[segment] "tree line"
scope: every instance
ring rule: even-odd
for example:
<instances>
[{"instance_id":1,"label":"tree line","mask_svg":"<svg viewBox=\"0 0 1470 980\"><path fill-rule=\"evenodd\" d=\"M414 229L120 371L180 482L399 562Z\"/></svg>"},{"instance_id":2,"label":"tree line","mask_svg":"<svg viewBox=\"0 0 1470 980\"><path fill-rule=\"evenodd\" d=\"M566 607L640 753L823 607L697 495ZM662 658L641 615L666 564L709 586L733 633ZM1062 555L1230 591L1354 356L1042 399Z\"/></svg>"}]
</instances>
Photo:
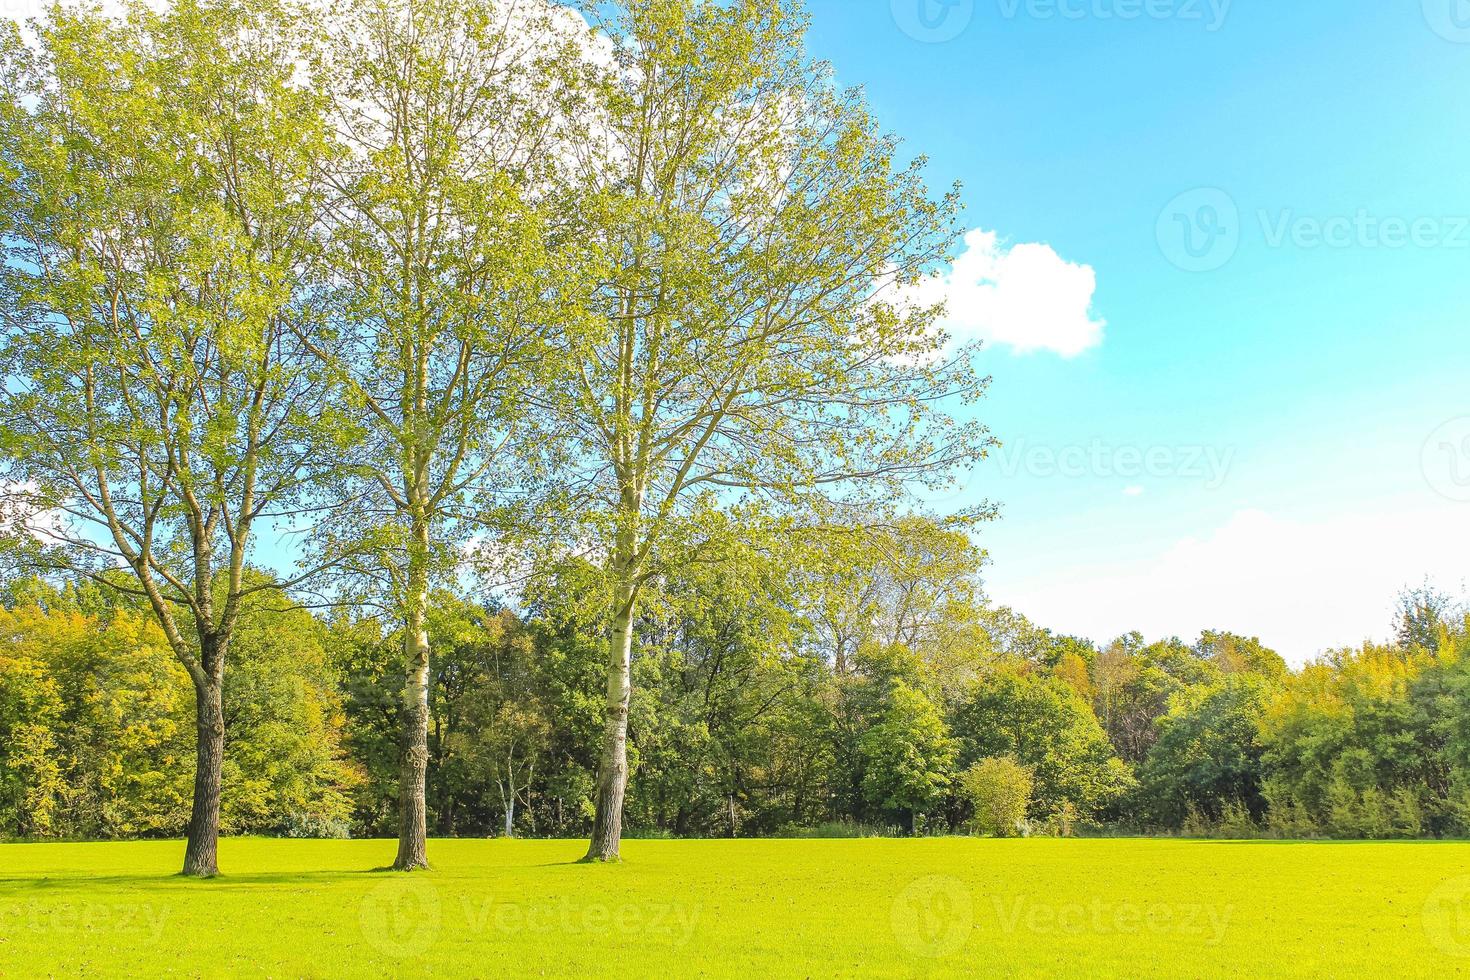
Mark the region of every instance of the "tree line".
<instances>
[{"instance_id":1,"label":"tree line","mask_svg":"<svg viewBox=\"0 0 1470 980\"><path fill-rule=\"evenodd\" d=\"M957 192L934 196L862 100L803 53L804 15L795 0L637 0L572 8L539 0L353 0L327 6L278 0L181 0L159 11L137 3L116 19L86 7L54 6L41 21L0 30L0 310L4 331L0 427L4 506L18 576L88 584L139 621L102 630L147 630L143 647L99 639L92 653L135 651L151 671L165 647L192 686L193 760L184 873L216 874L219 825L240 811L241 704L262 609L354 610L403 651L394 665L398 870L425 867L431 769L443 748L434 631L440 598L477 581L531 593L575 566L604 615L597 716L588 860L616 859L626 805L636 637L652 596L689 568L723 567L804 534L837 535L890 521L986 452L991 439L967 409L986 389L971 348L951 344L907 288L944 264L957 237ZM306 661L275 666L311 689L334 690ZM168 749L155 782L172 786L189 764ZM381 665L367 660L341 679L350 692ZM504 793L527 793L512 761ZM29 674L64 668L47 653Z\"/></svg>"},{"instance_id":2,"label":"tree line","mask_svg":"<svg viewBox=\"0 0 1470 980\"><path fill-rule=\"evenodd\" d=\"M1155 833L1241 837L1411 838L1470 834L1470 615L1429 589L1405 595L1393 641L1332 652L1294 671L1256 640L1222 631L1149 643L1131 633L1105 645L1056 634L985 601L974 578L983 557L964 533L916 518L870 533L865 549L799 548L781 558L695 565L658 580L634 626L626 810L632 834L712 837L948 833L1016 834ZM169 836L190 820L192 707L187 679L145 603L96 584L62 586L24 578L8 585L0 611L0 835L29 838ZM608 627L617 612L599 569L585 563L559 566L521 612L443 592L434 595L427 622L430 650L426 825L439 836L586 835L596 822ZM246 605L224 691L226 743L221 818L227 832L329 837L390 835L398 827L403 671L413 655L400 622L347 609L324 613L259 601Z\"/></svg>"}]
</instances>

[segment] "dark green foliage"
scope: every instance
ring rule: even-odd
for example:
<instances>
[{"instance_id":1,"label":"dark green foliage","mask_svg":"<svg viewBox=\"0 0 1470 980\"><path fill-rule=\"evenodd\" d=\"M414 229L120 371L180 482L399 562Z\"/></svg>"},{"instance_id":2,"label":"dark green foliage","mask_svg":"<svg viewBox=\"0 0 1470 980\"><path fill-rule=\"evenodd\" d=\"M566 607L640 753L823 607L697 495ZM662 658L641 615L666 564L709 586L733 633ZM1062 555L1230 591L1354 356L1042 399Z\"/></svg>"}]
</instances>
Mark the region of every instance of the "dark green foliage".
<instances>
[{"instance_id":1,"label":"dark green foliage","mask_svg":"<svg viewBox=\"0 0 1470 980\"><path fill-rule=\"evenodd\" d=\"M1029 815L1045 820L1068 802L1086 819L1105 818L1133 781L1127 765L1118 758L1091 709L1070 686L1048 675L1017 670L999 672L974 683L955 708L951 725L961 745L960 765L965 768L984 758L1009 756L1031 769L1035 783Z\"/></svg>"}]
</instances>

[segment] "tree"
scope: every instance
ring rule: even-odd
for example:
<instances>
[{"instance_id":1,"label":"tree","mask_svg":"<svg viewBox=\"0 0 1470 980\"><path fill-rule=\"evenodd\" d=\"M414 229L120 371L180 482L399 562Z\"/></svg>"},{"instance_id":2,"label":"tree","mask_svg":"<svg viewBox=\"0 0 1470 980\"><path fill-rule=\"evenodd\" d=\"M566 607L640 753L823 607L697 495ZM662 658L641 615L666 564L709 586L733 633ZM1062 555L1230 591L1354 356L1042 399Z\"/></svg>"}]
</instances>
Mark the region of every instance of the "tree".
<instances>
[{"instance_id":1,"label":"tree","mask_svg":"<svg viewBox=\"0 0 1470 980\"><path fill-rule=\"evenodd\" d=\"M338 196L331 255L339 302L337 331L308 343L346 390L346 403L363 417L367 435L343 490L340 522L325 550L359 556L344 566L402 625L406 654L398 852L395 869L427 868L426 840L430 678L429 598L460 570L476 537L497 536L496 512L527 494L535 456L554 444L531 433L538 388L556 384L552 337L570 321L554 300L563 267L541 203L556 154L551 144L560 96L555 66L566 61L537 6L502 0L355 0L334 20L323 82L343 148L329 177Z\"/></svg>"},{"instance_id":2,"label":"tree","mask_svg":"<svg viewBox=\"0 0 1470 980\"><path fill-rule=\"evenodd\" d=\"M806 553L803 592L815 630L815 640L841 677L851 671L857 651L865 644L901 644L931 660L960 660L973 667L977 652L987 651L979 576L986 554L972 542L969 532L990 513L985 510L948 519L909 513L890 520L878 515L864 523L809 531L801 549Z\"/></svg>"},{"instance_id":3,"label":"tree","mask_svg":"<svg viewBox=\"0 0 1470 980\"><path fill-rule=\"evenodd\" d=\"M1073 804L1081 817L1100 819L1133 783L1128 766L1115 755L1094 714L1067 684L1054 678L1005 669L972 684L954 708L950 728L961 745L960 764L968 766L983 758L1010 756L1032 771L1035 786L1029 815L1042 820L1062 810L1065 803Z\"/></svg>"},{"instance_id":4,"label":"tree","mask_svg":"<svg viewBox=\"0 0 1470 980\"><path fill-rule=\"evenodd\" d=\"M1094 712L1120 757L1134 765L1142 762L1157 736L1156 720L1167 711L1170 697L1185 686L1150 654L1163 652L1167 656L1180 653L1172 644L1159 644L1144 648L1142 637L1135 633L1113 642L1096 657L1091 670L1091 689Z\"/></svg>"},{"instance_id":5,"label":"tree","mask_svg":"<svg viewBox=\"0 0 1470 980\"><path fill-rule=\"evenodd\" d=\"M1419 824L1441 834L1464 827L1463 802L1452 795L1465 778L1456 763L1455 731L1463 726L1463 686L1455 681L1464 669L1438 662L1426 653L1369 645L1360 649L1337 652L1303 668L1272 693L1259 729L1265 772L1263 794L1270 804L1273 822L1288 819L1292 832L1327 832L1341 837L1385 836Z\"/></svg>"},{"instance_id":6,"label":"tree","mask_svg":"<svg viewBox=\"0 0 1470 980\"><path fill-rule=\"evenodd\" d=\"M1397 602L1396 638L1401 646L1432 651L1437 649L1446 627L1455 612L1455 603L1451 596L1427 581L1419 587L1404 590L1399 596Z\"/></svg>"},{"instance_id":7,"label":"tree","mask_svg":"<svg viewBox=\"0 0 1470 980\"><path fill-rule=\"evenodd\" d=\"M1255 819L1262 818L1266 805L1261 793L1263 772L1258 732L1269 690L1262 679L1248 675L1228 675L1215 685L1185 690L1175 695L1168 713L1158 720L1159 736L1139 770L1139 792L1146 818L1157 825L1177 830L1193 812L1218 821L1230 806L1241 806Z\"/></svg>"},{"instance_id":8,"label":"tree","mask_svg":"<svg viewBox=\"0 0 1470 980\"><path fill-rule=\"evenodd\" d=\"M266 602L264 591L245 603L234 643L235 661L224 691L226 742L232 747L224 769L225 806L222 811L222 826L231 833L270 833L301 837L349 837L350 792L363 778L359 767L345 756L345 720L339 678L331 667L322 626L305 607L276 600ZM260 580L266 574L255 570L250 575Z\"/></svg>"},{"instance_id":9,"label":"tree","mask_svg":"<svg viewBox=\"0 0 1470 980\"><path fill-rule=\"evenodd\" d=\"M0 609L0 826L3 832L35 837L90 838L179 835L189 823L191 773L180 772L170 761L190 753L194 711L188 679L146 603L99 585L60 589L32 580L22 583L11 609ZM331 674L322 662L321 629L305 609L279 606L259 592L241 611L223 698L227 754L222 774L221 829L234 833L274 833L301 836L345 836L347 829L347 789L357 777L341 751L342 718Z\"/></svg>"},{"instance_id":10,"label":"tree","mask_svg":"<svg viewBox=\"0 0 1470 980\"><path fill-rule=\"evenodd\" d=\"M36 589L40 594L0 612L0 809L0 833L26 837L113 837L141 833L178 833L188 822L190 778L167 764L170 757L190 752L191 706L185 674L157 627L130 609L121 608L105 620L81 610L74 590Z\"/></svg>"},{"instance_id":11,"label":"tree","mask_svg":"<svg viewBox=\"0 0 1470 980\"><path fill-rule=\"evenodd\" d=\"M542 714L511 704L503 704L482 731L483 742L480 755L496 787L503 811L503 830L506 837L513 837L517 804L529 807L529 795L534 782L537 765L545 751L550 726Z\"/></svg>"},{"instance_id":12,"label":"tree","mask_svg":"<svg viewBox=\"0 0 1470 980\"><path fill-rule=\"evenodd\" d=\"M245 600L293 584L245 576L257 522L293 519L303 499L332 467L350 426L325 403L329 386L297 339L316 319L311 297L321 196L316 176L324 136L315 101L295 85L297 24L268 0L184 1L162 14L133 7L125 22L57 8L40 28L38 51L25 50L11 24L4 27L0 67L7 80L0 102L0 269L6 386L0 402L8 512L49 543L42 568L87 575L102 585L144 599L195 688L197 749L185 874L215 875L225 727L222 699L226 664Z\"/></svg>"},{"instance_id":13,"label":"tree","mask_svg":"<svg viewBox=\"0 0 1470 980\"><path fill-rule=\"evenodd\" d=\"M726 562L692 565L660 578L645 596L637 642L640 655L635 667L636 700L629 730L637 761L629 784L628 817L643 826L669 826L678 834L736 835L772 831L805 817L826 800L820 782L822 732L814 725L816 690L826 666L802 649L803 621L796 615L790 554L766 555L744 549Z\"/></svg>"},{"instance_id":14,"label":"tree","mask_svg":"<svg viewBox=\"0 0 1470 980\"><path fill-rule=\"evenodd\" d=\"M1207 630L1203 633L1195 648L1197 656L1225 674L1251 674L1271 682L1278 682L1286 676L1288 669L1284 659L1274 651L1263 646L1258 638L1247 638L1228 632Z\"/></svg>"},{"instance_id":15,"label":"tree","mask_svg":"<svg viewBox=\"0 0 1470 980\"><path fill-rule=\"evenodd\" d=\"M579 539L596 541L612 611L596 818L586 859L617 860L628 771L627 738L635 625L645 584L668 569L719 556L727 522L713 515L736 514L735 526L775 515L832 522L834 513L892 501L917 482L937 483L984 451L984 430L950 415L982 392L968 349L947 353L932 311L903 304L900 289L941 263L954 236L955 199L930 200L916 167L895 169L896 141L877 133L859 93L835 91L827 69L803 60L803 16L787 0L629 0L599 21L607 70L597 76L572 164L598 289L590 301L603 327L573 347L576 372L558 402L581 473L585 521Z\"/></svg>"},{"instance_id":16,"label":"tree","mask_svg":"<svg viewBox=\"0 0 1470 980\"><path fill-rule=\"evenodd\" d=\"M960 775L959 782L965 796L974 808L973 824L980 834L1002 837L1012 836L1025 821L1031 798L1033 783L1030 771L1011 757L981 759Z\"/></svg>"},{"instance_id":17,"label":"tree","mask_svg":"<svg viewBox=\"0 0 1470 980\"><path fill-rule=\"evenodd\" d=\"M956 748L948 733L941 714L923 692L896 680L888 694L886 709L876 724L863 734L859 748L865 762L863 788L869 803L881 808L900 811L905 815L910 833L916 829L917 818L938 800L950 783Z\"/></svg>"}]
</instances>

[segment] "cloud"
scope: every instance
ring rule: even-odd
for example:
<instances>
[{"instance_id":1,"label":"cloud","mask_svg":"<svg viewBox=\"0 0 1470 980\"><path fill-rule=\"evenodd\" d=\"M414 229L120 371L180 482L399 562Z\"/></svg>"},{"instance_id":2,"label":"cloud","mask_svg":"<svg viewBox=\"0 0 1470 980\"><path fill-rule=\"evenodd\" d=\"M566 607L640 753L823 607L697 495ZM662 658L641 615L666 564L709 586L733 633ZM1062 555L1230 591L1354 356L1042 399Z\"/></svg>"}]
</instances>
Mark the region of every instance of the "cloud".
<instances>
[{"instance_id":1,"label":"cloud","mask_svg":"<svg viewBox=\"0 0 1470 980\"><path fill-rule=\"evenodd\" d=\"M1106 322L1091 310L1097 281L1093 267L1064 261L1049 245L1036 243L1005 245L994 232L976 229L965 234L964 248L949 271L920 283L910 291L909 299L925 305L943 301L947 309L942 325L958 342L980 340L1005 346L1020 354L1047 350L1071 358L1101 344Z\"/></svg>"},{"instance_id":2,"label":"cloud","mask_svg":"<svg viewBox=\"0 0 1470 980\"><path fill-rule=\"evenodd\" d=\"M1123 495L1130 497L1138 497L1143 495L1145 491L1144 487L1136 485L1126 487L1123 491Z\"/></svg>"},{"instance_id":3,"label":"cloud","mask_svg":"<svg viewBox=\"0 0 1470 980\"><path fill-rule=\"evenodd\" d=\"M1223 629L1257 637L1296 664L1325 651L1389 637L1397 594L1428 579L1449 592L1460 593L1467 575L1461 557L1470 551L1470 527L1461 504L1433 508L1348 515L1312 520L1292 520L1254 509L1239 511L1203 536L1180 539L1155 554L1128 561L1096 563L1084 569L1065 555L1053 555L1059 570L1007 586L1004 556L998 556L989 578L995 600L1018 609L1041 625L1103 642L1136 629L1151 640L1176 635L1190 641L1204 629Z\"/></svg>"}]
</instances>

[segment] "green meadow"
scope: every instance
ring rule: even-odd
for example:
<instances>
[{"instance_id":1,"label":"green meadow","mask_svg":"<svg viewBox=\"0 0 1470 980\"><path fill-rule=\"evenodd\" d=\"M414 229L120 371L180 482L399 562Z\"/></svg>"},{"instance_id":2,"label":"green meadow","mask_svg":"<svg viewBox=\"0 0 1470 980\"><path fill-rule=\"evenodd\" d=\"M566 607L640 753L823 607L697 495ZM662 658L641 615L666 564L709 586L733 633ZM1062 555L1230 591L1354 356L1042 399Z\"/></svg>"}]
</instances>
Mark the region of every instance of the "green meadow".
<instances>
[{"instance_id":1,"label":"green meadow","mask_svg":"<svg viewBox=\"0 0 1470 980\"><path fill-rule=\"evenodd\" d=\"M1455 843L1321 843L1029 839L627 841L621 865L574 864L586 846L576 841L443 840L431 842L432 872L406 875L374 870L392 859L393 843L373 840L330 842L246 838L221 842L222 877L209 881L178 878L179 841L0 846L0 976L249 976L1026 976L1449 976L1470 973L1470 847Z\"/></svg>"}]
</instances>

